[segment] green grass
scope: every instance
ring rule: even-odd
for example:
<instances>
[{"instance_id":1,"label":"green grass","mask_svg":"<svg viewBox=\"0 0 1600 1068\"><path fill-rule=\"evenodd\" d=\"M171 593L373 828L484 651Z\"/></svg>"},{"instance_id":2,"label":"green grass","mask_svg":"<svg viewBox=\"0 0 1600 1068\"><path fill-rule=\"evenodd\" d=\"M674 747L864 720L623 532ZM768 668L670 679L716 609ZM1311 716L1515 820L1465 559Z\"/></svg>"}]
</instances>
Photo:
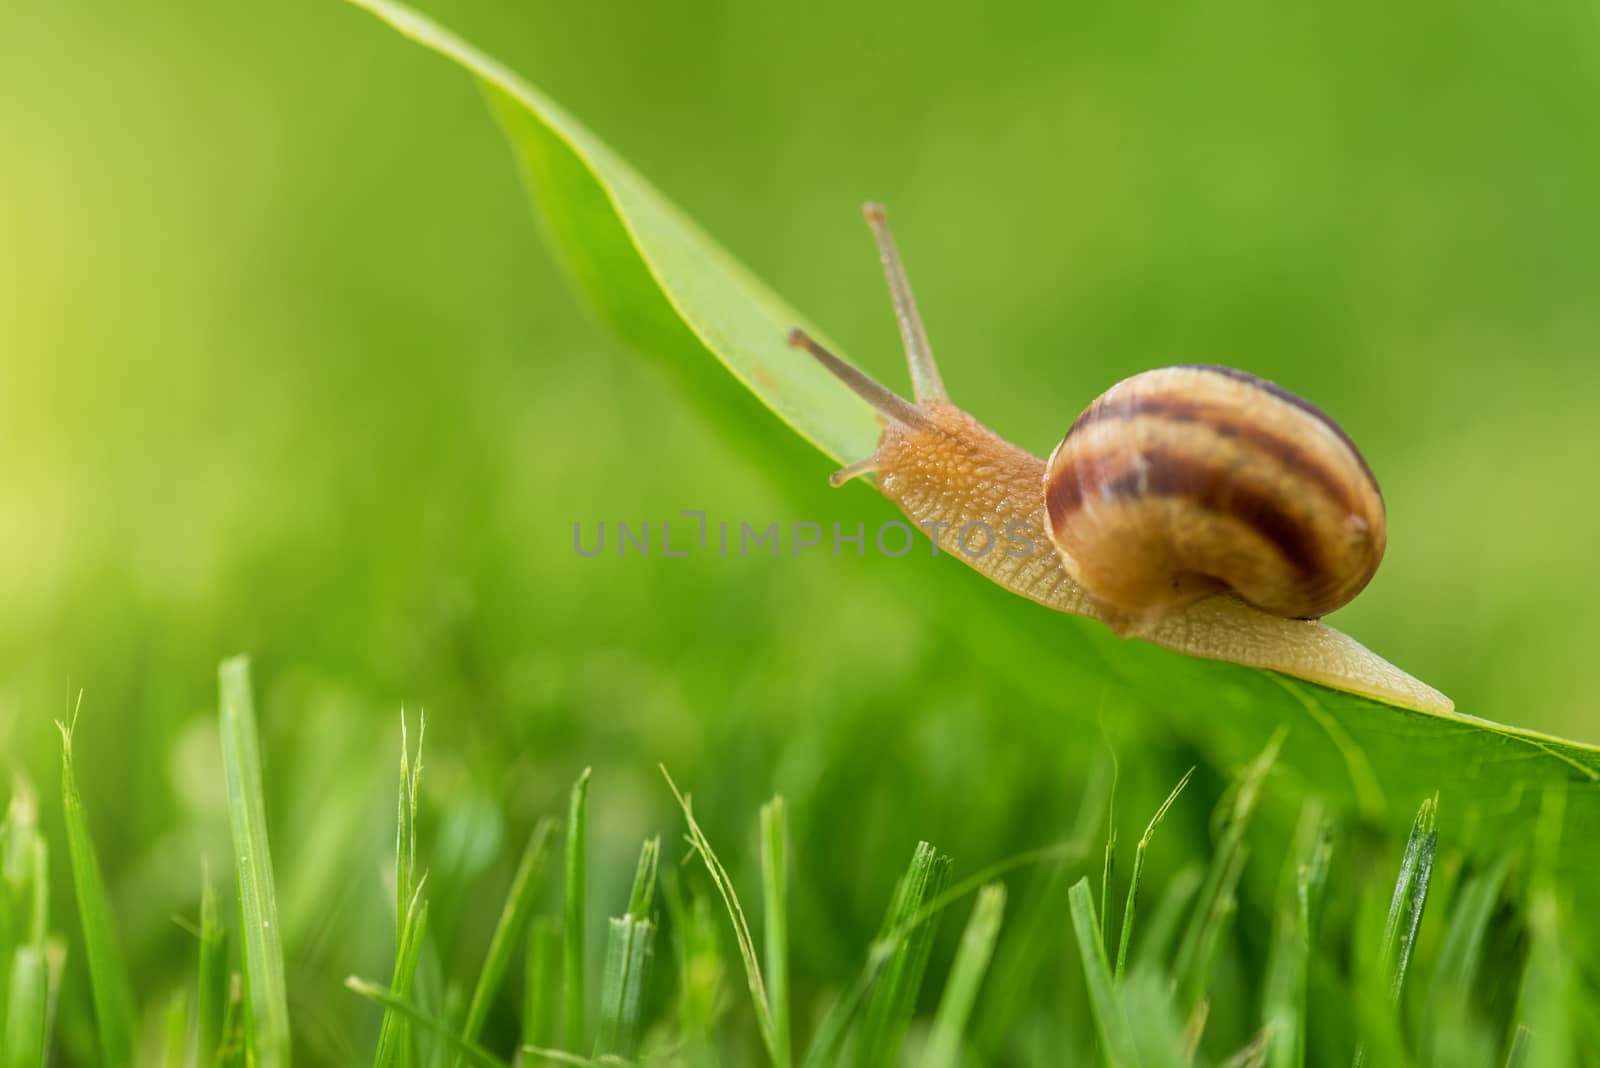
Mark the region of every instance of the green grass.
<instances>
[{"instance_id":1,"label":"green grass","mask_svg":"<svg viewBox=\"0 0 1600 1068\"><path fill-rule=\"evenodd\" d=\"M566 829L563 966L563 1037L570 1047L581 1047L585 1038L586 915L587 833L587 803L591 770L586 767L571 790Z\"/></svg>"},{"instance_id":2,"label":"green grass","mask_svg":"<svg viewBox=\"0 0 1600 1068\"><path fill-rule=\"evenodd\" d=\"M1083 969L1094 1023L1106 1060L1116 1068L1135 1068L1140 1060L1134 1043L1132 1026L1119 997L1104 946L1104 936L1087 878L1082 878L1069 889L1069 905L1072 925Z\"/></svg>"},{"instance_id":3,"label":"green grass","mask_svg":"<svg viewBox=\"0 0 1600 1068\"><path fill-rule=\"evenodd\" d=\"M556 830L554 819L546 819L536 825L523 851L503 908L495 928L467 1010L461 1036L469 1043L477 1039L508 969L535 901Z\"/></svg>"},{"instance_id":4,"label":"green grass","mask_svg":"<svg viewBox=\"0 0 1600 1068\"><path fill-rule=\"evenodd\" d=\"M765 977L774 1034L774 1057L776 1068L788 1068L792 1055L792 1044L789 989L789 939L788 928L789 856L788 830L785 807L782 797L775 797L762 807L760 815L760 849L764 898L763 934Z\"/></svg>"},{"instance_id":5,"label":"green grass","mask_svg":"<svg viewBox=\"0 0 1600 1068\"><path fill-rule=\"evenodd\" d=\"M790 846L787 804L774 800L752 816L753 840L731 867L712 846L695 808L669 777L656 813L676 798L688 851L675 854L650 835L639 850L620 913L590 932L571 894L585 882L589 772L568 791L567 864L561 886L549 872L558 824L551 815L534 821L516 855L497 919L484 931L476 967L443 976L442 1011L425 1007L418 984L431 962L460 958L440 938L462 936L461 914L429 922L431 904L464 899L426 873L437 861L420 760L402 727L392 871L396 880L393 973L387 984L351 975L344 987L381 1016L338 1040L381 1065L699 1063L708 1055L789 1063L776 1020L789 1014L769 980L782 974L800 1009L785 1032L807 1064L918 1064L942 1068L997 1059L1054 1062L1048 1049L1118 1067L1368 1064L1585 1064L1577 1051L1595 1032L1587 977L1571 954L1560 891L1551 881L1562 800L1549 798L1529 852L1480 871L1459 870L1447 815L1426 799L1384 885L1379 870L1360 876L1353 857L1376 855L1370 829L1340 821L1324 802L1304 804L1285 855L1249 862L1262 806L1271 796L1276 741L1215 790L1211 819L1196 805L1193 767L1153 810L1123 888L1081 836L974 868L922 841L893 888L875 939L843 949L856 961L829 974L791 973L797 941L818 932L793 926L795 894L805 899L818 858ZM237 659L223 664L219 725L228 771L227 811L238 834L234 924L201 865L197 955L188 978L163 992L127 980L116 946L114 911L97 867L93 828L104 819L82 803L72 728L62 727L62 780L83 960L93 994L89 1004L104 1062L232 1066L317 1057L301 1036L319 1021L313 1006L336 988L289 1000L282 943L266 936L279 888L265 854L266 804L248 666ZM0 833L5 852L4 930L10 942L1 1065L22 1068L51 1063L62 958L46 903L47 845L27 792L16 792ZM1174 823L1212 827L1205 872L1153 863L1156 828ZM1219 998L1245 947L1264 935L1268 957L1257 987L1259 1011ZM605 948L597 1001L572 982L569 952L603 931ZM1045 1012L1003 968L1036 985L1043 974L1075 972L1070 995ZM1113 959L1090 876L1121 893L1123 920ZM760 954L733 873L747 871L761 888L766 932ZM593 1048L548 1042L555 1019L596 1019ZM939 922L949 908L972 904L964 927L946 937ZM1028 1019L998 1039L983 1027L986 1014L1013 1020ZM1133 904L1142 888L1161 892L1145 923ZM1494 945L1523 944L1510 979ZM1079 819L1098 826L1105 796L1086 799ZM1003 923L1015 882L1032 903ZM1381 924L1365 921L1380 893L1390 901ZM1268 892L1254 907L1252 871ZM539 908L560 899L565 922ZM1492 916L1521 934L1495 933ZM1060 879L1077 874L1063 900ZM984 999L987 984L1008 1000ZM521 958L520 983L506 982Z\"/></svg>"},{"instance_id":6,"label":"green grass","mask_svg":"<svg viewBox=\"0 0 1600 1068\"><path fill-rule=\"evenodd\" d=\"M1306 1064L1307 989L1322 899L1330 869L1331 827L1322 805L1314 802L1305 804L1280 880L1272 921L1272 943L1263 984L1263 1021L1269 1037L1268 1062L1274 1068Z\"/></svg>"},{"instance_id":7,"label":"green grass","mask_svg":"<svg viewBox=\"0 0 1600 1068\"><path fill-rule=\"evenodd\" d=\"M268 837L257 722L248 660L241 657L223 662L219 670L220 702L220 730L237 891L245 1010L244 1029L253 1060L267 1068L282 1068L290 1063L290 1030L281 929L278 916L277 892Z\"/></svg>"},{"instance_id":8,"label":"green grass","mask_svg":"<svg viewBox=\"0 0 1600 1068\"><path fill-rule=\"evenodd\" d=\"M83 936L82 943L93 991L94 1013L101 1057L109 1066L131 1065L136 1042L132 984L121 955L112 918L113 914L78 787L73 754L73 739L77 721L75 714L72 724L58 724L61 735L61 789L77 910Z\"/></svg>"},{"instance_id":9,"label":"green grass","mask_svg":"<svg viewBox=\"0 0 1600 1068\"><path fill-rule=\"evenodd\" d=\"M221 1043L229 991L229 940L220 915L216 892L207 865L202 864L198 961L196 968L196 996L190 1061L197 1065L215 1064Z\"/></svg>"},{"instance_id":10,"label":"green grass","mask_svg":"<svg viewBox=\"0 0 1600 1068\"><path fill-rule=\"evenodd\" d=\"M1115 975L1119 979L1124 976L1136 913L1137 897L1147 852L1155 832L1171 807L1188 784L1194 772L1192 767L1179 781L1152 817L1137 845L1122 920L1115 963ZM1103 882L1102 901L1109 901L1109 893Z\"/></svg>"},{"instance_id":11,"label":"green grass","mask_svg":"<svg viewBox=\"0 0 1600 1068\"><path fill-rule=\"evenodd\" d=\"M970 916L932 1023L922 1063L928 1068L953 1068L960 1060L963 1037L997 941L1004 914L1005 888L1000 884L989 884L980 890Z\"/></svg>"},{"instance_id":12,"label":"green grass","mask_svg":"<svg viewBox=\"0 0 1600 1068\"><path fill-rule=\"evenodd\" d=\"M657 925L652 915L661 841L654 837L646 840L642 848L627 909L621 916L614 916L609 919L599 1010L599 1027L595 1046L597 1055L633 1056L642 1026L643 999L655 953Z\"/></svg>"},{"instance_id":13,"label":"green grass","mask_svg":"<svg viewBox=\"0 0 1600 1068\"><path fill-rule=\"evenodd\" d=\"M881 929L879 944L886 947L889 955L876 976L855 1041L855 1062L861 1066L891 1063L896 1059L918 997L940 914L924 915L924 908L941 894L949 878L951 859L926 842L918 843L909 866L898 885Z\"/></svg>"}]
</instances>

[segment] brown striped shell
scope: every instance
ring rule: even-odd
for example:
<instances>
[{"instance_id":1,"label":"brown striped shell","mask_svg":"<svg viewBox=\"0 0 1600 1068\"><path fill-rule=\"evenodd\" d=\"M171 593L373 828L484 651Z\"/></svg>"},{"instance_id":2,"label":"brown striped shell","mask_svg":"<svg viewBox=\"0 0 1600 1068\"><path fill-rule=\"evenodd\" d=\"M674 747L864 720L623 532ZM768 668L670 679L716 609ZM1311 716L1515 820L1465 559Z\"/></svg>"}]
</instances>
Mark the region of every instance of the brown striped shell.
<instances>
[{"instance_id":1,"label":"brown striped shell","mask_svg":"<svg viewBox=\"0 0 1600 1068\"><path fill-rule=\"evenodd\" d=\"M1067 570L1104 611L1137 627L1153 623L1223 588L1263 611L1283 617L1315 619L1343 606L1366 586L1380 563L1386 543L1385 508L1378 484L1350 438L1323 411L1271 382L1228 367L1187 365L1148 371L1119 382L1088 406L1046 463L1045 490L1048 532Z\"/></svg>"}]
</instances>

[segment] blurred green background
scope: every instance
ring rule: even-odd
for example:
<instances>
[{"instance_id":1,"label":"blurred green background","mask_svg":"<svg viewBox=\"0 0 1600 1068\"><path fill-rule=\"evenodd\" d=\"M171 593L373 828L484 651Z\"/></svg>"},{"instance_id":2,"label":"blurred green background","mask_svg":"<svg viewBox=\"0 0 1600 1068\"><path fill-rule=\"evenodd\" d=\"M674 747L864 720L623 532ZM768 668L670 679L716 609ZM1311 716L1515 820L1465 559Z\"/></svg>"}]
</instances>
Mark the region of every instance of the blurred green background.
<instances>
[{"instance_id":1,"label":"blurred green background","mask_svg":"<svg viewBox=\"0 0 1600 1068\"><path fill-rule=\"evenodd\" d=\"M81 777L136 974L177 977L190 946L167 917L192 908L197 854L222 842L213 734L216 661L239 650L254 656L264 730L302 1042L333 1058L353 1011L309 982L385 967L389 921L380 911L399 709L426 709L435 893L488 904L435 909L440 944L478 953L513 841L592 763L597 880L621 903L640 834L678 831L655 762L695 792L711 835L749 853L757 804L775 790L790 796L799 863L824 861L794 906L817 933L803 950L818 971L848 974L917 835L975 865L1065 832L1099 742L1094 713L1128 699L1113 684L1051 696L1010 682L925 618L975 578L951 563L873 558L578 559L571 524L666 519L689 507L734 520L876 521L889 513L863 486L825 493L826 459L717 436L657 372L588 318L542 245L505 147L468 78L340 3L117 5L20 1L0 9L0 752L54 807L55 729L82 687ZM1086 401L1120 377L1164 362L1227 362L1270 377L1321 403L1359 440L1386 490L1392 536L1385 568L1336 624L1478 715L1600 742L1600 699L1586 674L1595 634L1600 305L1600 19L1589 4L1357 3L1296 10L1262 2L965 8L914 3L473 3L420 5L551 92L885 382L903 382L893 319L857 205L888 202L953 397L1011 439L1046 452ZM1164 793L1182 753L1129 775Z\"/></svg>"}]
</instances>

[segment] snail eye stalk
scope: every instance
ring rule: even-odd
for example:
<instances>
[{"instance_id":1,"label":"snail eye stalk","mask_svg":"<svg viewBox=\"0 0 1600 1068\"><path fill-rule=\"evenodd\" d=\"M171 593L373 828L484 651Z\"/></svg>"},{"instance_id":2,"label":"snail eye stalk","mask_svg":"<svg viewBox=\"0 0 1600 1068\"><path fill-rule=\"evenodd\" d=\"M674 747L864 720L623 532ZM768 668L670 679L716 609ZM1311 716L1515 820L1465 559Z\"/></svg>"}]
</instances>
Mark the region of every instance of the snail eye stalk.
<instances>
[{"instance_id":1,"label":"snail eye stalk","mask_svg":"<svg viewBox=\"0 0 1600 1068\"><path fill-rule=\"evenodd\" d=\"M898 248L888 223L886 209L880 203L869 203L863 206L863 214L874 236L894 307L913 386L913 395L916 401L945 400L947 396Z\"/></svg>"},{"instance_id":2,"label":"snail eye stalk","mask_svg":"<svg viewBox=\"0 0 1600 1068\"><path fill-rule=\"evenodd\" d=\"M926 417L912 404L824 347L798 326L790 331L787 341L791 346L805 350L849 388L883 415L906 426L921 426L927 423Z\"/></svg>"}]
</instances>

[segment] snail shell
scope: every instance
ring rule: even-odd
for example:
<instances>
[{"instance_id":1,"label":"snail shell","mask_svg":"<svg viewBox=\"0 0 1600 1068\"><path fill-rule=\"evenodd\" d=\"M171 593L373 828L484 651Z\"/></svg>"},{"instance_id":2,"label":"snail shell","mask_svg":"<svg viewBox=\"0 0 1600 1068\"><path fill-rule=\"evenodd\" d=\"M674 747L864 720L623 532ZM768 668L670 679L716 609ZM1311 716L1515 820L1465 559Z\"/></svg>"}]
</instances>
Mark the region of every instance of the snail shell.
<instances>
[{"instance_id":1,"label":"snail shell","mask_svg":"<svg viewBox=\"0 0 1600 1068\"><path fill-rule=\"evenodd\" d=\"M1322 410L1275 384L1234 368L1187 364L1144 372L1112 386L1081 414L1048 460L1044 482L1049 535L1069 573L1107 614L1140 629L1224 588L1263 611L1283 617L1316 619L1344 605L1366 586L1380 563L1386 543L1385 506L1374 475L1349 437Z\"/></svg>"}]
</instances>

